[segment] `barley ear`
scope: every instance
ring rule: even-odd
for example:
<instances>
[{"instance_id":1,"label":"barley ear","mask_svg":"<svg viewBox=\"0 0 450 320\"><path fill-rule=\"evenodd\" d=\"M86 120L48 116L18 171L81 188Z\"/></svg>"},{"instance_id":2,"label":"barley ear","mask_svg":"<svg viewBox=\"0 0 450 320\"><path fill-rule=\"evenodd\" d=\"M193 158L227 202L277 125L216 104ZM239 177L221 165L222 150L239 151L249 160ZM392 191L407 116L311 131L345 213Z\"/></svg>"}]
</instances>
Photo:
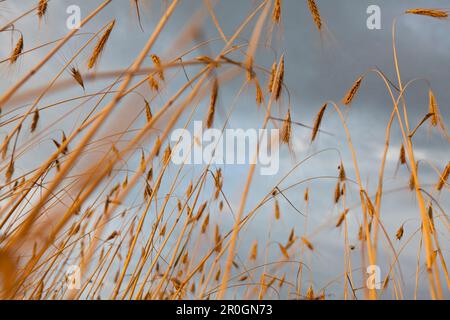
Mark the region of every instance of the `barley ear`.
<instances>
[{"instance_id":1,"label":"barley ear","mask_svg":"<svg viewBox=\"0 0 450 320\"><path fill-rule=\"evenodd\" d=\"M23 50L24 44L23 36L21 35L12 53L11 54L9 61L10 61L10 64L15 64L13 63L17 62L18 57L21 55Z\"/></svg>"},{"instance_id":2,"label":"barley ear","mask_svg":"<svg viewBox=\"0 0 450 320\"><path fill-rule=\"evenodd\" d=\"M314 141L319 131L320 125L322 121L325 111L327 107L327 104L324 104L324 105L320 110L316 117L311 137L311 143Z\"/></svg>"},{"instance_id":3,"label":"barley ear","mask_svg":"<svg viewBox=\"0 0 450 320\"><path fill-rule=\"evenodd\" d=\"M344 105L350 105L356 95L361 85L363 77L359 77L354 83L350 90L347 93L342 102L343 102Z\"/></svg>"},{"instance_id":4,"label":"barley ear","mask_svg":"<svg viewBox=\"0 0 450 320\"><path fill-rule=\"evenodd\" d=\"M88 69L92 69L98 62L99 58L103 52L105 48L107 42L110 36L115 24L115 20L113 20L110 24L97 43L89 60L88 65Z\"/></svg>"},{"instance_id":5,"label":"barley ear","mask_svg":"<svg viewBox=\"0 0 450 320\"><path fill-rule=\"evenodd\" d=\"M440 10L436 9L428 9L422 8L419 8L415 9L411 9L406 11L405 13L408 14L419 15L426 16L439 19L443 19L448 18L449 15L447 11Z\"/></svg>"},{"instance_id":6,"label":"barley ear","mask_svg":"<svg viewBox=\"0 0 450 320\"><path fill-rule=\"evenodd\" d=\"M313 0L308 0L308 6L310 11L313 18L313 20L318 30L321 31L323 26L323 24L321 16L317 5L315 1Z\"/></svg>"}]
</instances>

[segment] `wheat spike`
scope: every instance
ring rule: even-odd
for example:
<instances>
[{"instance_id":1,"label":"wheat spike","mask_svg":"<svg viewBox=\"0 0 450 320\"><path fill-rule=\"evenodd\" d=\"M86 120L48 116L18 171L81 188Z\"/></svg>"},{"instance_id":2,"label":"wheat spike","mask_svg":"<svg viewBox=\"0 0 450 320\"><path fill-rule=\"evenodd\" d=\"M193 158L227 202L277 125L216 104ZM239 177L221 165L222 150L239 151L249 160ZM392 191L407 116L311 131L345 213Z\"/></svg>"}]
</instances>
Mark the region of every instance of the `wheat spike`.
<instances>
[{"instance_id":1,"label":"wheat spike","mask_svg":"<svg viewBox=\"0 0 450 320\"><path fill-rule=\"evenodd\" d=\"M341 195L340 182L338 181L335 188L334 197L334 201L336 205L339 202Z\"/></svg>"},{"instance_id":2,"label":"wheat spike","mask_svg":"<svg viewBox=\"0 0 450 320\"><path fill-rule=\"evenodd\" d=\"M428 208L428 216L430 223L431 234L432 233L433 233L435 228L433 216L433 208L431 202Z\"/></svg>"},{"instance_id":3,"label":"wheat spike","mask_svg":"<svg viewBox=\"0 0 450 320\"><path fill-rule=\"evenodd\" d=\"M429 90L429 113L432 114L431 118L431 122L432 126L436 127L438 125L439 121L439 116L438 105L437 105L435 97L432 91L433 90Z\"/></svg>"},{"instance_id":4,"label":"wheat spike","mask_svg":"<svg viewBox=\"0 0 450 320\"><path fill-rule=\"evenodd\" d=\"M253 261L257 259L258 249L258 243L259 242L255 241L252 246L250 251L249 260Z\"/></svg>"},{"instance_id":5,"label":"wheat spike","mask_svg":"<svg viewBox=\"0 0 450 320\"><path fill-rule=\"evenodd\" d=\"M278 76L275 80L275 82L274 87L275 85L274 92L275 100L278 100L281 96L283 85L284 78L285 68L284 56L283 56L278 67L278 71L277 72Z\"/></svg>"},{"instance_id":6,"label":"wheat spike","mask_svg":"<svg viewBox=\"0 0 450 320\"><path fill-rule=\"evenodd\" d=\"M262 103L264 98L263 95L263 93L259 83L256 77L254 78L255 82L256 98L256 102L258 106L261 106Z\"/></svg>"},{"instance_id":7,"label":"wheat spike","mask_svg":"<svg viewBox=\"0 0 450 320\"><path fill-rule=\"evenodd\" d=\"M346 174L344 166L342 162L341 162L338 168L339 170L339 179L342 183L343 182L346 180Z\"/></svg>"},{"instance_id":8,"label":"wheat spike","mask_svg":"<svg viewBox=\"0 0 450 320\"><path fill-rule=\"evenodd\" d=\"M99 58L104 50L105 47L108 40L113 29L115 24L115 20L113 20L108 27L96 45L92 54L89 60L88 67L88 69L92 69L98 62Z\"/></svg>"},{"instance_id":9,"label":"wheat spike","mask_svg":"<svg viewBox=\"0 0 450 320\"><path fill-rule=\"evenodd\" d=\"M10 182L15 170L14 163L14 161L10 161L9 165L7 169L5 177L6 177L6 182L8 183Z\"/></svg>"},{"instance_id":10,"label":"wheat spike","mask_svg":"<svg viewBox=\"0 0 450 320\"><path fill-rule=\"evenodd\" d=\"M359 77L354 83L350 90L347 93L343 100L343 104L345 105L349 105L353 100L357 93L361 85L363 77Z\"/></svg>"},{"instance_id":11,"label":"wheat spike","mask_svg":"<svg viewBox=\"0 0 450 320\"><path fill-rule=\"evenodd\" d=\"M347 214L349 210L350 209L345 209L343 213L340 216L336 224L336 228L339 228L342 224L344 221Z\"/></svg>"},{"instance_id":12,"label":"wheat spike","mask_svg":"<svg viewBox=\"0 0 450 320\"><path fill-rule=\"evenodd\" d=\"M306 295L306 299L309 300L315 300L314 290L313 289L312 284L308 289Z\"/></svg>"},{"instance_id":13,"label":"wheat spike","mask_svg":"<svg viewBox=\"0 0 450 320\"><path fill-rule=\"evenodd\" d=\"M399 158L400 164L406 164L406 154L405 149L403 144L402 143L400 150L400 154Z\"/></svg>"},{"instance_id":14,"label":"wheat spike","mask_svg":"<svg viewBox=\"0 0 450 320\"><path fill-rule=\"evenodd\" d=\"M315 24L319 31L321 31L323 25L321 16L317 5L315 1L313 0L308 0L308 6L312 16Z\"/></svg>"},{"instance_id":15,"label":"wheat spike","mask_svg":"<svg viewBox=\"0 0 450 320\"><path fill-rule=\"evenodd\" d=\"M285 119L283 123L283 126L281 130L281 141L289 145L291 140L292 130L292 124L290 111L289 109Z\"/></svg>"},{"instance_id":16,"label":"wheat spike","mask_svg":"<svg viewBox=\"0 0 450 320\"><path fill-rule=\"evenodd\" d=\"M442 19L448 18L449 15L448 12L441 10L435 9L417 8L415 9L411 9L406 11L406 14L410 14L427 16L435 18Z\"/></svg>"},{"instance_id":17,"label":"wheat spike","mask_svg":"<svg viewBox=\"0 0 450 320\"><path fill-rule=\"evenodd\" d=\"M442 173L440 177L439 181L436 186L436 189L439 191L441 191L446 183L450 175L450 162L449 162Z\"/></svg>"},{"instance_id":18,"label":"wheat spike","mask_svg":"<svg viewBox=\"0 0 450 320\"><path fill-rule=\"evenodd\" d=\"M154 147L153 152L156 155L154 156L159 156L161 148L162 142L159 136L157 136Z\"/></svg>"},{"instance_id":19,"label":"wheat spike","mask_svg":"<svg viewBox=\"0 0 450 320\"><path fill-rule=\"evenodd\" d=\"M203 235L206 231L206 227L207 228L209 224L209 220L210 218L209 213L205 218L202 224L201 228L201 232Z\"/></svg>"},{"instance_id":20,"label":"wheat spike","mask_svg":"<svg viewBox=\"0 0 450 320\"><path fill-rule=\"evenodd\" d=\"M146 116L147 122L150 122L153 116L151 110L149 102L145 99L145 106Z\"/></svg>"},{"instance_id":21,"label":"wheat spike","mask_svg":"<svg viewBox=\"0 0 450 320\"><path fill-rule=\"evenodd\" d=\"M307 202L309 201L309 188L307 188L306 190L305 188L304 197L304 201Z\"/></svg>"},{"instance_id":22,"label":"wheat spike","mask_svg":"<svg viewBox=\"0 0 450 320\"><path fill-rule=\"evenodd\" d=\"M279 246L279 248L281 252L286 259L289 259L290 258L288 252L285 247L280 244L278 244Z\"/></svg>"},{"instance_id":23,"label":"wheat spike","mask_svg":"<svg viewBox=\"0 0 450 320\"><path fill-rule=\"evenodd\" d=\"M24 44L23 36L21 35L12 53L11 54L9 61L10 61L10 64L14 64L16 62L18 58L21 54L23 50Z\"/></svg>"},{"instance_id":24,"label":"wheat spike","mask_svg":"<svg viewBox=\"0 0 450 320\"><path fill-rule=\"evenodd\" d=\"M159 90L159 84L157 80L151 75L148 77L148 81L150 88L156 92L160 91Z\"/></svg>"},{"instance_id":25,"label":"wheat spike","mask_svg":"<svg viewBox=\"0 0 450 320\"><path fill-rule=\"evenodd\" d=\"M274 7L273 11L272 18L274 22L274 23L279 24L281 20L281 15L282 5L281 0L275 0Z\"/></svg>"},{"instance_id":26,"label":"wheat spike","mask_svg":"<svg viewBox=\"0 0 450 320\"><path fill-rule=\"evenodd\" d=\"M404 227L403 225L397 230L396 234L396 238L397 240L401 240L404 234Z\"/></svg>"},{"instance_id":27,"label":"wheat spike","mask_svg":"<svg viewBox=\"0 0 450 320\"><path fill-rule=\"evenodd\" d=\"M36 130L39 120L40 116L39 113L39 109L36 109L34 112L34 113L31 126L31 133L32 133Z\"/></svg>"},{"instance_id":28,"label":"wheat spike","mask_svg":"<svg viewBox=\"0 0 450 320\"><path fill-rule=\"evenodd\" d=\"M158 74L159 78L163 81L165 80L164 71L163 73L161 61L159 57L157 55L153 54L151 56L153 62L156 68L157 67L159 69Z\"/></svg>"},{"instance_id":29,"label":"wheat spike","mask_svg":"<svg viewBox=\"0 0 450 320\"><path fill-rule=\"evenodd\" d=\"M42 18L46 13L48 4L48 0L40 0L38 5L37 12L39 18Z\"/></svg>"},{"instance_id":30,"label":"wheat spike","mask_svg":"<svg viewBox=\"0 0 450 320\"><path fill-rule=\"evenodd\" d=\"M172 151L170 145L167 145L167 146L164 152L163 157L163 164L167 164L170 160Z\"/></svg>"},{"instance_id":31,"label":"wheat spike","mask_svg":"<svg viewBox=\"0 0 450 320\"><path fill-rule=\"evenodd\" d=\"M80 72L77 68L73 67L70 70L70 72L72 76L75 80L83 89L83 90L85 89L84 82L82 76Z\"/></svg>"},{"instance_id":32,"label":"wheat spike","mask_svg":"<svg viewBox=\"0 0 450 320\"><path fill-rule=\"evenodd\" d=\"M269 93L272 93L273 87L275 80L277 69L278 67L276 62L272 63L271 72L269 80L268 89Z\"/></svg>"},{"instance_id":33,"label":"wheat spike","mask_svg":"<svg viewBox=\"0 0 450 320\"><path fill-rule=\"evenodd\" d=\"M215 110L217 101L218 93L218 81L219 80L215 79L212 90L210 98L210 102L209 107L207 118L206 125L207 128L211 128L213 124L214 120Z\"/></svg>"},{"instance_id":34,"label":"wheat spike","mask_svg":"<svg viewBox=\"0 0 450 320\"><path fill-rule=\"evenodd\" d=\"M278 220L280 219L280 209L278 200L276 198L274 208L275 219Z\"/></svg>"},{"instance_id":35,"label":"wheat spike","mask_svg":"<svg viewBox=\"0 0 450 320\"><path fill-rule=\"evenodd\" d=\"M429 91L429 113L431 116L431 125L434 127L439 126L439 129L445 136L447 133L446 127L441 115L438 104L437 105L436 99L431 89Z\"/></svg>"},{"instance_id":36,"label":"wheat spike","mask_svg":"<svg viewBox=\"0 0 450 320\"><path fill-rule=\"evenodd\" d=\"M309 250L314 251L314 247L310 241L306 238L305 237L301 237L301 241L306 245Z\"/></svg>"},{"instance_id":37,"label":"wheat spike","mask_svg":"<svg viewBox=\"0 0 450 320\"><path fill-rule=\"evenodd\" d=\"M324 104L317 115L315 120L311 138L311 142L313 142L315 139L319 130L321 122L323 118L325 111L327 107L327 104Z\"/></svg>"}]
</instances>

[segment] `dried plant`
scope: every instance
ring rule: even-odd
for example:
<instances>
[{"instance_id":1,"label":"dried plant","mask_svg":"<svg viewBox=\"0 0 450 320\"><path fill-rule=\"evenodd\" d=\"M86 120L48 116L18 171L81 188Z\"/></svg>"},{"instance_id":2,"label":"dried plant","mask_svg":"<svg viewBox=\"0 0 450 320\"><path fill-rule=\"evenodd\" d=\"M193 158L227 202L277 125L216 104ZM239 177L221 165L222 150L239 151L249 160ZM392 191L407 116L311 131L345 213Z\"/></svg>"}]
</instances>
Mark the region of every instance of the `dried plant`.
<instances>
[{"instance_id":1,"label":"dried plant","mask_svg":"<svg viewBox=\"0 0 450 320\"><path fill-rule=\"evenodd\" d=\"M36 23L36 13L41 23L59 3L40 0L28 12L16 12L0 30L6 36L4 66L5 89L0 95L2 137L2 180L0 186L0 298L53 300L64 299L210 299L231 298L260 299L287 298L321 300L330 297L349 299L402 299L413 295L400 271L405 249L417 251L416 291L428 285L431 299L443 299L449 279L446 262L448 221L446 210L450 164L447 159L418 151L422 124L427 121L441 132L441 143L448 143L446 100L428 84L428 112L414 129L408 93L417 87L402 83L396 44L393 40L395 82L379 69L370 69L357 78L341 102L349 107L359 93L363 79L371 73L380 77L392 103L381 155L370 149L373 144L363 147L378 171L378 180L374 180L372 170L360 164L361 140L353 141L352 110L329 100L311 103L321 107L314 119L295 120L305 109L302 102L311 98L293 91L285 74L301 78L302 74L291 74L296 59L282 48L282 32L291 4L282 0L251 2L251 10L240 25L234 25L234 19L223 19L221 6L213 6L214 0L195 3L196 15L175 15L182 26L177 35L168 25L181 1L152 2L157 20L148 23L145 2L131 0L133 24L124 23L121 17L100 27L102 16L111 16L110 0L105 0L84 18L79 30L69 30L65 36L53 38L54 19L48 19L48 34L37 28L25 31L21 23ZM204 119L206 128L225 130L239 119L250 126L261 115L264 120L257 129L280 128L281 146L270 145L271 152L280 152L283 170L273 179L255 176L256 163L234 169L228 166L177 164L172 160L180 155L179 142L170 140L175 129L190 128L195 121ZM365 287L365 279L355 272L355 258L361 269L382 264L387 274L380 292ZM324 253L329 242L342 250L342 260L332 261L341 266L324 275L314 265ZM320 1L307 0L303 5L322 37L327 25L319 10ZM409 211L406 220L392 222L403 217L383 199L391 196L402 207L403 194L418 212ZM449 12L439 9L410 9L401 18L410 20L412 14L447 20ZM82 274L81 290L68 290L66 270L71 265L78 265ZM317 150L320 131L330 135L333 146ZM334 292L316 286L317 277L330 276ZM76 50L62 67L53 61L74 46ZM195 134L188 143L194 149L203 147L202 137ZM125 35L124 44L135 46L128 52L114 46ZM335 117L341 122L330 130L324 117ZM358 118L358 126L372 127L375 120ZM279 60L273 63L263 58L269 48ZM103 52L117 60L101 59ZM424 176L430 172L434 175L430 183ZM210 30L202 23L212 21Z\"/></svg>"}]
</instances>

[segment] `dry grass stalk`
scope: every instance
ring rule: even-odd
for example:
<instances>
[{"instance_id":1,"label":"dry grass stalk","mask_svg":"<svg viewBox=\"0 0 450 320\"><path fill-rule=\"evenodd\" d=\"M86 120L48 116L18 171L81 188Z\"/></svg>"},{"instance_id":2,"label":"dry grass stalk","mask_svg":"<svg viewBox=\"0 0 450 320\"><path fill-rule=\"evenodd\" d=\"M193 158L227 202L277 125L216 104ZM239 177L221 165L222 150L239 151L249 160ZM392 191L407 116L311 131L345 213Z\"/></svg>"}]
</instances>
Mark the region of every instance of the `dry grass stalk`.
<instances>
[{"instance_id":1,"label":"dry grass stalk","mask_svg":"<svg viewBox=\"0 0 450 320\"><path fill-rule=\"evenodd\" d=\"M351 88L347 93L342 102L343 102L344 105L350 105L356 95L361 85L363 78L362 76L356 80Z\"/></svg>"},{"instance_id":2,"label":"dry grass stalk","mask_svg":"<svg viewBox=\"0 0 450 320\"><path fill-rule=\"evenodd\" d=\"M176 177L172 174L165 175L166 171L170 173L172 168L163 168L158 174L158 182L153 182L153 170L151 166L163 145L166 147L160 163L167 163L171 154L168 135L175 124L180 120L177 115L184 116L184 110L180 110L165 112L173 104L173 109L182 106L188 110L200 95L197 89L203 90L207 81L213 76L228 81L228 76L220 74L219 64L231 64L240 68L233 68L247 76L248 84L255 80L256 94L256 102L259 106L263 100L263 94L253 69L253 56L248 57L244 55L242 60L247 59L248 65L225 58L226 54L240 55L242 47L238 46L234 47L231 40L223 36L226 42L230 41L228 47L229 51L219 55L223 59L209 57L194 59L185 65L179 65L187 70L178 69L176 64L182 61L180 57L174 57L174 82L164 83L165 92L161 100L168 100L167 105L158 109L158 113L153 117L149 102L145 100L145 111L138 110L145 113L147 121L145 128L153 130L153 134L159 135L152 152L147 155L141 154L141 163L135 163L139 156L141 143L148 143L143 141L144 131L140 132L135 138L129 139L136 131L137 126L131 125L123 133L116 136L97 134L103 120L107 117L103 111L96 113L86 121L86 127L71 127L71 137L77 140L86 132L83 128L94 127L86 137L73 150L69 155L67 148L67 139L64 133L62 140L52 140L59 150L53 150L51 158L43 164L36 174L32 173L32 168L21 168L25 173L20 177L15 178L14 165L23 166L22 159L31 159L27 155L28 146L24 143L26 137L14 140L14 133L7 133L7 125L16 121L20 116L19 109L13 109L19 114L12 117L8 115L4 118L6 134L9 136L2 149L5 157L9 140L13 141L11 160L4 163L4 172L7 176L7 180L14 179L9 187L5 184L1 189L3 199L1 213L0 230L15 230L16 226L24 222L32 221L33 228L38 229L42 224L41 217L48 217L53 201L56 205L59 200L56 196L57 189L63 192L71 189L80 190L81 195L74 198L64 196L67 206L57 207L63 209L67 207L67 212L61 211L63 219L54 223L57 230L48 235L48 244L42 243L37 244L36 240L32 235L36 234L27 230L19 237L9 237L9 231L6 235L0 232L0 242L4 242L8 247L11 242L11 251L5 252L8 256L16 245L29 248L30 253L23 250L16 256L21 257L20 264L12 268L20 276L13 281L17 283L18 294L10 298L29 298L56 299L64 296L64 288L59 289L49 283L58 284L64 281L64 273L58 272L59 267L63 267L67 261L83 260L83 271L92 270L91 278L86 278L84 287L74 298L90 298L104 296L110 288L103 288L102 280L116 284L114 289L117 293L117 299L156 299L184 299L189 289L194 299L201 298L217 297L215 292L204 292L212 288L210 280L220 281L224 260L222 246L226 244L230 252L226 270L221 291L228 296L240 292L247 292L250 299L252 295L264 297L268 288L278 281L280 289L285 283L292 287L291 278L297 276L293 273L285 275L280 278L276 275L268 275L265 271L261 277L260 287L256 291L246 290L247 286L253 285L253 272L247 269L235 278L244 289L229 290L231 284L228 280L229 267L239 268L236 262L234 252L243 248L230 246L230 236L229 229L223 231L222 235L217 224L212 228L214 247L210 248L206 240L212 237L201 235L208 232L210 217L219 222L217 208L222 212L224 200L231 212L233 206L228 206L227 189L222 189L223 177L219 168L214 176L215 190L205 190L204 185L195 177L190 177L189 186L184 194L180 188L181 179L185 180L187 175L180 170ZM431 199L426 210L422 210L423 235L430 232L436 237L429 251L432 255L431 264L427 261L429 275L435 280L439 292L439 268L446 270L445 263L434 227ZM78 168L77 164L84 156L84 151L95 153L106 153L105 171L101 168L103 164L99 162L98 167L102 169L98 176L94 169L86 172L96 174L91 177L77 179L85 175L77 175ZM151 58L155 66L148 77L142 80L141 84L148 81L152 90L141 87L143 97L149 94L156 96L164 79L163 69L159 57L153 55ZM282 92L284 72L284 60L278 65L274 64L271 76L269 90L273 95L269 105L281 96ZM360 187L361 205L368 208L369 213L372 217L379 208L379 202L383 194L381 187L377 191L375 207L361 186L361 179L356 161L354 160L353 172ZM168 97L179 82L176 76L180 75L187 78L192 75L190 62L194 68L209 70L202 83L197 78L188 84L180 91L179 96ZM365 220L360 227L359 235L362 241L366 240L369 248L369 263L372 259L370 249L372 247L371 226L374 225L374 241L377 241L375 230L378 217L369 222ZM283 256L284 262L289 258L289 252L295 253L294 245L299 242L294 231L295 226L291 230L287 243L276 241ZM444 123L433 94L430 93L430 114L421 123L430 118L433 126L442 128ZM342 162L339 168L339 176L334 195L337 203L343 200L347 201L343 196L346 192L346 175ZM41 110L46 110L47 106L37 109L42 104L38 101L26 113L22 114L22 119L32 118L31 132L37 131ZM264 17L270 19L271 4L275 5L272 19L277 23L281 23L282 0L264 1L265 9ZM249 212L248 216L242 217L241 212L235 221L243 221L243 225L237 224L232 232L236 231L236 238L249 229L240 229L244 224L251 221L253 213L261 207L247 211L246 200L242 200L243 213ZM344 247L354 250L355 246L348 244L347 216L348 208L330 223L336 222L337 229L345 223L345 231ZM414 155L411 144L405 142L406 150L403 146L400 150L399 163L406 164L406 151L411 156L411 170L416 174ZM124 201L129 191L135 190L134 185L144 179L144 192L138 191L139 200L131 202ZM308 1L315 22L319 30L324 29L325 25L322 21L315 1ZM316 117L311 138L311 143L317 138L326 105L319 112ZM446 187L450 169L450 162L442 173L436 186L439 191ZM145 61L153 47L153 40L151 40L134 65L138 71L142 70L139 60ZM316 300L325 298L325 292L321 290L314 291L313 286L307 288L306 298ZM286 121L282 124L285 141L291 140L292 133L290 116L289 111ZM124 236L118 239L120 233L116 231L108 235L99 231L90 236L91 231L99 229L99 225L105 225L105 230L112 231L111 227L119 227ZM46 139L45 135L54 132L61 132L65 129L55 123L39 133ZM277 199L279 188L273 188L272 198L275 202L275 218L280 220L280 211ZM84 88L83 79L78 69L68 69L77 83ZM250 249L249 260L256 261L258 257L258 242L254 242ZM48 65L47 61L62 48L63 43L71 38L71 36L62 41L60 46L56 46L55 51L46 57L40 66ZM300 245L301 249L315 250L310 241L303 236ZM4 251L0 249L0 275L5 274L9 276L4 267ZM310 203L309 189L305 189L303 197L306 202L302 204L307 208L309 214ZM39 1L41 13L39 17L45 17L47 1ZM350 104L359 89L360 79L348 99ZM23 37L22 44L18 53L11 56L9 62L14 57L14 63L23 52ZM130 73L122 88L126 90L135 73ZM429 186L420 186L419 179L415 175L415 189L419 191ZM403 239L404 232L403 225L397 232L396 239ZM164 195L160 197L156 197L160 183L164 184L162 191ZM192 101L181 102L192 89ZM101 249L100 258L92 256L89 251L96 252L97 248ZM139 87L135 86L125 93L119 99L135 91ZM212 126L216 106L214 105L209 126ZM155 39L162 30L163 22L160 28L156 27ZM137 10L139 19L139 0L133 0ZM21 215L21 212L26 213L31 206L33 215ZM106 239L109 243L98 243L93 239ZM27 75L23 83L19 83L16 88L20 88L29 79ZM58 173L53 183L54 176L52 171L55 166ZM127 261L122 263L124 251L127 251ZM211 212L207 212L207 204L212 201ZM0 282L1 292L9 288ZM36 73L40 67L30 69L30 74ZM121 218L122 224L114 223L109 225L109 221L117 221ZM118 105L113 103L106 108L112 110ZM19 89L15 89L5 96L12 96ZM80 150L85 141L89 149ZM61 97L73 102L76 97ZM105 196L104 208L98 205ZM381 172L379 181L386 181L385 177ZM133 239L139 243L136 251L134 247ZM348 135L351 152L355 151ZM167 122L167 127L160 132L157 127L163 127ZM151 236L146 235L137 236L148 230ZM269 30L276 29L272 20ZM118 206L125 208L117 215ZM275 266L272 271L281 271L279 266ZM77 180L75 188L71 185L72 180ZM109 25L99 31L104 34ZM200 43L207 43L209 39L201 39ZM153 126L153 122L159 121L161 115L163 120ZM98 199L98 203L91 203L90 199ZM128 263L132 266L134 270L127 270ZM144 217L147 213L153 216L149 219ZM166 188L172 181L173 189ZM431 16L440 15L435 13L425 13ZM130 69L117 70L118 74ZM394 271L391 280L398 276ZM39 194L42 189L46 189L45 194ZM305 291L299 287L297 294ZM142 225L137 226L137 221L142 221ZM191 85L198 80L198 86ZM412 137L415 130L406 137ZM387 286L388 276L383 285ZM349 186L353 185L354 181L349 181ZM215 252L219 253L214 257L210 258ZM438 266L438 253L441 258ZM174 44L173 48L182 48ZM405 110L404 114L406 123L407 117ZM353 192L354 188L349 188L349 192ZM436 219L436 225L442 219ZM42 238L46 238L47 234L42 234ZM392 281L401 285L401 281ZM104 44L100 51L105 51ZM248 190L243 195L251 194ZM166 254L171 256L166 261ZM84 99L89 95L85 95L80 97ZM283 198L289 202L294 209L288 198ZM423 14L417 10L415 14ZM395 88L401 92L403 88ZM149 241L144 244L145 237ZM196 49L202 49L200 44ZM120 146L120 152L115 146ZM127 181L130 173L130 183ZM197 193L196 197L192 198L193 194ZM23 293L21 288L27 288ZM122 240L125 245L121 248ZM30 12L37 12L34 8ZM396 86L391 83L392 89ZM250 280L252 283L243 283ZM236 39L241 35L236 34ZM258 66L258 71L263 69ZM140 73L136 80L143 74ZM221 201L217 206L216 201ZM199 206L200 201L205 201ZM427 222L432 225L427 227ZM397 291L401 292L402 286ZM61 153L68 155L63 157ZM283 272L289 269L283 268ZM199 292L196 292L196 284ZM164 15L163 20L168 17ZM178 71L185 71L184 74ZM8 218L10 213L12 218Z\"/></svg>"},{"instance_id":3,"label":"dry grass stalk","mask_svg":"<svg viewBox=\"0 0 450 320\"><path fill-rule=\"evenodd\" d=\"M318 30L321 31L323 26L323 24L321 16L317 5L315 1L313 0L308 0L308 6L312 16L315 24Z\"/></svg>"},{"instance_id":4,"label":"dry grass stalk","mask_svg":"<svg viewBox=\"0 0 450 320\"><path fill-rule=\"evenodd\" d=\"M143 31L144 30L142 25L141 16L139 5L139 0L133 0L135 8L136 8L136 13L138 20L139 25L141 30Z\"/></svg>"},{"instance_id":5,"label":"dry grass stalk","mask_svg":"<svg viewBox=\"0 0 450 320\"><path fill-rule=\"evenodd\" d=\"M435 18L442 19L448 18L449 15L447 11L440 10L436 9L416 8L417 9L411 9L406 11L407 14L410 14L427 16Z\"/></svg>"},{"instance_id":6,"label":"dry grass stalk","mask_svg":"<svg viewBox=\"0 0 450 320\"><path fill-rule=\"evenodd\" d=\"M113 20L108 27L96 45L91 56L89 60L88 67L88 69L92 69L98 62L99 58L103 52L105 48L107 42L113 29L115 24L115 20Z\"/></svg>"},{"instance_id":7,"label":"dry grass stalk","mask_svg":"<svg viewBox=\"0 0 450 320\"><path fill-rule=\"evenodd\" d=\"M283 274L283 275L279 281L279 286L278 286L280 290L282 288L285 282L286 276L286 274Z\"/></svg>"}]
</instances>

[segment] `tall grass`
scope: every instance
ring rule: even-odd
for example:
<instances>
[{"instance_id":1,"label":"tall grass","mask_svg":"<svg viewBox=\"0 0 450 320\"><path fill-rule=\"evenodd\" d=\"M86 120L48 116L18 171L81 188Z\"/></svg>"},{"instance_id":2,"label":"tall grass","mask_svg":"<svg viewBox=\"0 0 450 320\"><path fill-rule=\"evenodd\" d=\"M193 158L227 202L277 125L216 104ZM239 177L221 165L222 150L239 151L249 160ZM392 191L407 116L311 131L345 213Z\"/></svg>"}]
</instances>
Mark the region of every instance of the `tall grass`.
<instances>
[{"instance_id":1,"label":"tall grass","mask_svg":"<svg viewBox=\"0 0 450 320\"><path fill-rule=\"evenodd\" d=\"M330 201L340 214L326 222L342 233L343 260L344 272L331 281L339 283L338 298L401 299L407 296L399 262L402 250L414 245L413 237L420 238L417 249L416 293L422 271L426 273L430 298L437 299L447 298L450 282L445 259L449 226L448 216L439 201L438 194L449 194L450 163L436 163L436 182L431 186L421 181L413 141L427 122L449 142L447 130L433 88L429 87L429 111L417 126L410 122L405 95L414 81L403 83L396 45L396 21L392 30L395 81L378 69L362 70L340 102L324 101L310 127L293 119L285 77L285 55L279 55L271 65L258 65L258 50L281 29L286 3L276 0L252 1L252 9L231 34L226 34L216 16L214 2L207 0L199 7L197 14L171 43L163 43L168 53L178 52L193 40L197 44L174 56L155 53L155 46L181 4L178 0L162 2L160 18L150 31L141 12L149 2L136 0L131 2L135 29L127 32L146 32L147 42L133 44L139 49L131 64L111 71L102 58L115 48L109 44L119 27L114 19L94 31L89 23L109 14L110 0L106 0L84 18L80 30L70 30L62 39L53 39L34 48L27 47L27 38L14 25L37 17L43 27L55 1L41 1L25 12L14 12L16 17L0 26L0 32L11 39L10 55L0 59L11 86L0 93L1 125L3 135L1 172L3 176L0 195L0 294L3 299L150 299L290 298L315 300L331 298L326 287L318 287L303 277L316 271L309 266L308 257L321 255L321 247L314 239L323 229L309 231L310 209L315 199L309 196L317 190L308 188L302 197L303 210L294 205L288 190L322 177L313 177L287 186L285 182L298 169L328 150L321 150L298 162L260 198L248 204L257 165L250 165L246 174L235 188L241 190L239 202L233 206L224 187L228 180L220 169L206 164L193 174L187 166L176 166L170 161L174 147L169 138L174 129L189 127L198 111L202 112L207 129L217 125L216 116L224 114L220 102L222 92L245 79L236 96L236 102L243 93L255 94L255 104L264 119L259 128L281 128L281 147L291 151L296 137L293 127L299 125L311 129L310 144L318 142L326 117L338 117L345 140L339 143L351 156L351 163L341 161L335 176L330 177L335 185ZM347 113L356 101L364 99L365 79L374 75L384 84L391 101L390 121L386 124L385 143L375 191L366 187L349 126ZM383 197L389 192L384 185L386 164L393 130L399 130L402 138L398 164L411 172L410 184L401 191L407 193L409 187L415 192L416 210L410 214L421 220L415 232L406 229L407 220L391 235L384 221ZM253 241L246 245L239 243L256 216L264 214L263 208L273 207L273 216L263 218L279 225L284 215L280 201L302 216L303 231L286 225L286 241L271 245L271 222L263 241ZM42 76L44 69L55 61L68 44L78 46L52 78ZM320 13L321 2L309 0L304 3L318 32L323 32L326 19ZM400 19L418 15L440 20L449 18L446 10L418 8L406 11ZM380 290L367 287L367 265L381 265L384 271ZM72 265L79 266L82 276L79 290L68 290L66 269ZM204 39L202 20L211 19L220 39ZM234 215L232 225L221 221L221 211ZM123 120L118 130L109 124L119 116ZM210 46L212 40L223 45L216 53ZM356 234L348 225L356 221L360 227ZM195 57L190 54L199 50L210 53ZM43 56L33 60L44 47L49 49ZM380 259L381 244L388 259ZM243 34L251 34L249 40L243 41ZM139 110L125 108L140 104ZM225 129L234 107L226 117ZM43 31L35 28L36 37ZM149 1L156 7L160 1ZM357 251L353 238L358 238ZM31 89L29 83L39 84Z\"/></svg>"}]
</instances>

